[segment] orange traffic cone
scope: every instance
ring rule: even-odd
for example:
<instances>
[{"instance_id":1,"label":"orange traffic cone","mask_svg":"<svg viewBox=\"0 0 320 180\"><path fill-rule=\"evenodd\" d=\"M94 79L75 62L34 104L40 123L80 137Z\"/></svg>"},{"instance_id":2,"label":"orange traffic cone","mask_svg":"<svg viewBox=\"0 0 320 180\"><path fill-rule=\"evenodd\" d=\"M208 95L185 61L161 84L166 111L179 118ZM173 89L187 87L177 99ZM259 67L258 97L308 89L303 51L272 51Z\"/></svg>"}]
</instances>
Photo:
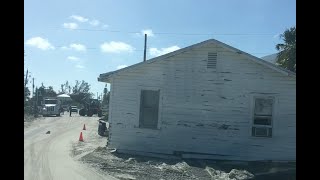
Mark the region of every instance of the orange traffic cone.
<instances>
[{"instance_id":1,"label":"orange traffic cone","mask_svg":"<svg viewBox=\"0 0 320 180\"><path fill-rule=\"evenodd\" d=\"M85 124L84 123L83 130L86 130Z\"/></svg>"},{"instance_id":2,"label":"orange traffic cone","mask_svg":"<svg viewBox=\"0 0 320 180\"><path fill-rule=\"evenodd\" d=\"M83 140L82 131L80 134L79 141L83 141L81 142L85 141Z\"/></svg>"}]
</instances>

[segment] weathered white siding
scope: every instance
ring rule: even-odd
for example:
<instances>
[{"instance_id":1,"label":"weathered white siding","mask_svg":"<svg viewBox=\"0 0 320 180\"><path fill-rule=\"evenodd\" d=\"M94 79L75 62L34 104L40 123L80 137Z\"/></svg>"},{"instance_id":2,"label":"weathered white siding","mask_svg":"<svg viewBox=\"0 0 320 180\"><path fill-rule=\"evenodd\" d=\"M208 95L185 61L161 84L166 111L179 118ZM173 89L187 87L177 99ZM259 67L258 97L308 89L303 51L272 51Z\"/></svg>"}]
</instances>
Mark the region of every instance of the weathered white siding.
<instances>
[{"instance_id":1,"label":"weathered white siding","mask_svg":"<svg viewBox=\"0 0 320 180\"><path fill-rule=\"evenodd\" d=\"M198 48L161 60L130 69L113 76L111 81L110 116L110 146L118 149L160 153L189 152L222 155L226 159L259 160L295 160L296 148L296 77L288 77L274 70L254 62L241 55L229 51L210 43L204 47ZM251 136L251 132L253 113L253 96L271 96L275 98L273 121L273 138L260 138ZM144 129L139 128L140 90L155 90L160 89L159 118L158 130ZM218 52L217 70L207 68L207 58L208 52Z\"/></svg>"}]
</instances>

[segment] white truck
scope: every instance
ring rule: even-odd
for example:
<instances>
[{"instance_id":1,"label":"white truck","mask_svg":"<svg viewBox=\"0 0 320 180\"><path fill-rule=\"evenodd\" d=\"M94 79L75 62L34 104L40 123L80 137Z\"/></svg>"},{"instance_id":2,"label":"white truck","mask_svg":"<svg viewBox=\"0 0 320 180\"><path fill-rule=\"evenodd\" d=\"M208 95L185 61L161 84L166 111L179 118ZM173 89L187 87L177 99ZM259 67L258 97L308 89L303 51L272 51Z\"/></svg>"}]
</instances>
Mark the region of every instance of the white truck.
<instances>
[{"instance_id":1,"label":"white truck","mask_svg":"<svg viewBox=\"0 0 320 180\"><path fill-rule=\"evenodd\" d=\"M42 113L43 117L49 116L52 115L60 116L61 109L61 105L60 101L56 98L55 98L49 97L51 98L45 98L43 99L42 108Z\"/></svg>"}]
</instances>

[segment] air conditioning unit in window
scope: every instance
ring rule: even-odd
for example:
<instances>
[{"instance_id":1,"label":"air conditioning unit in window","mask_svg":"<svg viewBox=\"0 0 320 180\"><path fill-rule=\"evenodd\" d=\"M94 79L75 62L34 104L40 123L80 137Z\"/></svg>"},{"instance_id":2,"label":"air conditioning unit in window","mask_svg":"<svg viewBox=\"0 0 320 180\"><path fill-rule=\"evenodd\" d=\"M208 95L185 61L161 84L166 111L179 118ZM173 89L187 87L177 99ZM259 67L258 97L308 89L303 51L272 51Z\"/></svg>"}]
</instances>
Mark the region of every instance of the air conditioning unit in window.
<instances>
[{"instance_id":1,"label":"air conditioning unit in window","mask_svg":"<svg viewBox=\"0 0 320 180\"><path fill-rule=\"evenodd\" d=\"M252 127L252 135L258 137L272 137L272 128L266 127Z\"/></svg>"}]
</instances>

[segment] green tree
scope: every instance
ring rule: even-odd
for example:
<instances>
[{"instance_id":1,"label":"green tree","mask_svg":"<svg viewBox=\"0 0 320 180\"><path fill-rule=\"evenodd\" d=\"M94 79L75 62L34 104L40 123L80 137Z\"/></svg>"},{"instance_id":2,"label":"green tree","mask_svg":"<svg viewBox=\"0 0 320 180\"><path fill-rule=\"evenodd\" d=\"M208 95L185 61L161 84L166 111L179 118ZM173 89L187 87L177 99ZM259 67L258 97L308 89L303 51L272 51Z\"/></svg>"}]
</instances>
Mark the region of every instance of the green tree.
<instances>
[{"instance_id":1,"label":"green tree","mask_svg":"<svg viewBox=\"0 0 320 180\"><path fill-rule=\"evenodd\" d=\"M24 89L25 101L31 99L29 97L30 95L30 91L28 87L24 87Z\"/></svg>"},{"instance_id":2,"label":"green tree","mask_svg":"<svg viewBox=\"0 0 320 180\"><path fill-rule=\"evenodd\" d=\"M64 94L65 93L65 89L64 86L66 85L62 84L61 85L61 89L58 94Z\"/></svg>"},{"instance_id":3,"label":"green tree","mask_svg":"<svg viewBox=\"0 0 320 180\"><path fill-rule=\"evenodd\" d=\"M82 92L78 93L70 94L71 99L75 102L80 104L84 104L83 103L88 101L92 96L92 93L83 93Z\"/></svg>"},{"instance_id":4,"label":"green tree","mask_svg":"<svg viewBox=\"0 0 320 180\"><path fill-rule=\"evenodd\" d=\"M104 89L104 91L102 103L103 104L109 105L110 94L110 90L109 92L106 86Z\"/></svg>"},{"instance_id":5,"label":"green tree","mask_svg":"<svg viewBox=\"0 0 320 180\"><path fill-rule=\"evenodd\" d=\"M285 42L276 45L276 49L279 51L277 55L277 64L286 69L296 72L296 27L292 27L289 29L285 30L283 34L280 35L280 38Z\"/></svg>"},{"instance_id":6,"label":"green tree","mask_svg":"<svg viewBox=\"0 0 320 180\"><path fill-rule=\"evenodd\" d=\"M81 82L77 80L76 81L76 85L72 88L73 94L82 93L89 93L90 88L90 84L89 84L83 80Z\"/></svg>"},{"instance_id":7,"label":"green tree","mask_svg":"<svg viewBox=\"0 0 320 180\"><path fill-rule=\"evenodd\" d=\"M57 94L54 90L52 86L49 86L47 89L43 84L42 82L42 86L38 89L39 93L39 95L41 98L46 97L56 97L57 95Z\"/></svg>"},{"instance_id":8,"label":"green tree","mask_svg":"<svg viewBox=\"0 0 320 180\"><path fill-rule=\"evenodd\" d=\"M49 86L48 89L47 88L45 92L47 97L56 97L57 95L58 94L54 91L52 86Z\"/></svg>"},{"instance_id":9,"label":"green tree","mask_svg":"<svg viewBox=\"0 0 320 180\"><path fill-rule=\"evenodd\" d=\"M30 91L27 85L29 84L29 80L31 77L30 72L29 74L28 68L26 72L24 75L24 103L28 98L29 100L30 92Z\"/></svg>"},{"instance_id":10,"label":"green tree","mask_svg":"<svg viewBox=\"0 0 320 180\"><path fill-rule=\"evenodd\" d=\"M89 84L83 80L81 81L76 80L76 83L74 87L72 87L72 94L69 94L72 100L78 103L82 104L86 101L88 101L91 97L92 99L93 93L89 92L90 90L90 84Z\"/></svg>"},{"instance_id":11,"label":"green tree","mask_svg":"<svg viewBox=\"0 0 320 180\"><path fill-rule=\"evenodd\" d=\"M67 80L66 83L62 84L61 85L61 91L60 89L59 94L70 94L71 92L71 87L68 82Z\"/></svg>"},{"instance_id":12,"label":"green tree","mask_svg":"<svg viewBox=\"0 0 320 180\"><path fill-rule=\"evenodd\" d=\"M71 93L71 86L70 86L68 81L66 81L65 86L65 92L69 94Z\"/></svg>"}]
</instances>

